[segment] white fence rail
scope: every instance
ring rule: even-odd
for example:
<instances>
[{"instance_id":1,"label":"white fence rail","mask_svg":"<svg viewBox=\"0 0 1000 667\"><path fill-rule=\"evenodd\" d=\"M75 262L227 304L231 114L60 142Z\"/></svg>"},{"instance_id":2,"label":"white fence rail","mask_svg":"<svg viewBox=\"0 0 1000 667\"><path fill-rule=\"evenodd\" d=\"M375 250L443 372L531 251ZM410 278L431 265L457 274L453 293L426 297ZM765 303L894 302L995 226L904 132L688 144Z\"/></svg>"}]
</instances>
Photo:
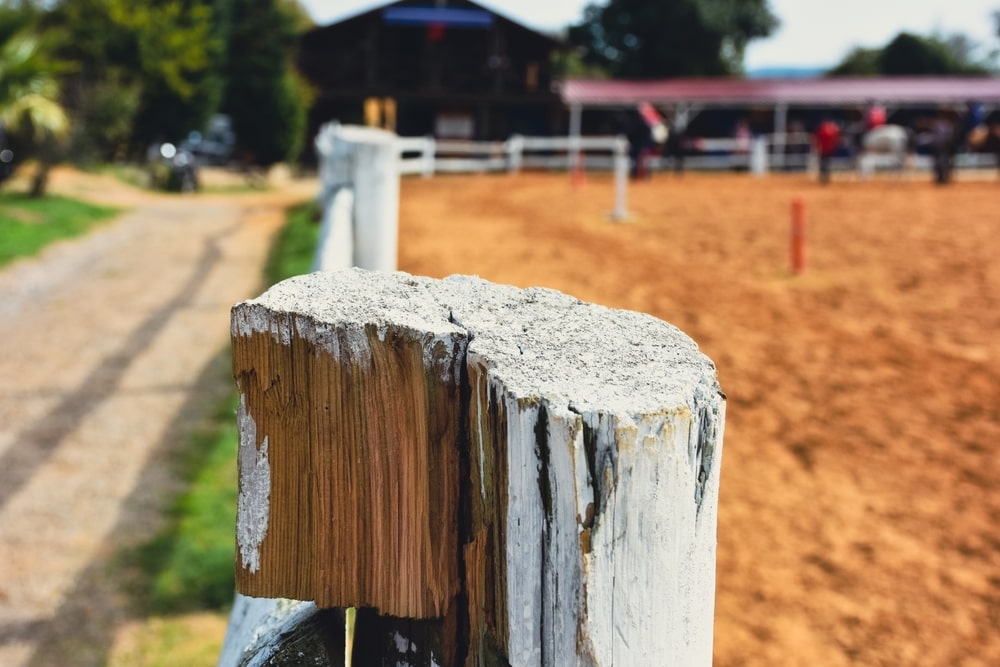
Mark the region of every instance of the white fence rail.
<instances>
[{"instance_id":1,"label":"white fence rail","mask_svg":"<svg viewBox=\"0 0 1000 667\"><path fill-rule=\"evenodd\" d=\"M418 174L429 177L436 173L458 173L517 172L525 168L551 170L589 169L612 170L615 175L615 197L611 219L622 220L626 217L628 154L628 141L622 136L561 137L532 137L515 135L504 142L485 142L450 140L438 140L428 137L401 137L397 139L399 174Z\"/></svg>"},{"instance_id":2,"label":"white fence rail","mask_svg":"<svg viewBox=\"0 0 1000 667\"><path fill-rule=\"evenodd\" d=\"M627 157L629 143L622 137L607 136L589 137L530 137L514 135L504 142L486 142L443 140L420 137L399 137L400 173L430 176L436 172L453 173L515 172L524 169L562 171L578 168L597 171L610 171L616 168L616 151ZM755 174L763 174L773 170L790 171L815 171L818 163L811 134L803 132L760 134L750 139L698 137L685 140L683 157L654 154L645 156L645 167L650 170L668 170L678 168L712 171L745 170ZM955 167L961 169L979 169L994 168L998 165L996 155L980 153L960 153L955 158ZM911 165L918 170L930 170L933 160L928 156L916 155ZM855 157L833 159L834 169L847 170L856 168ZM873 160L877 168L889 168L893 162L891 158L881 163L877 157Z\"/></svg>"},{"instance_id":3,"label":"white fence rail","mask_svg":"<svg viewBox=\"0 0 1000 667\"><path fill-rule=\"evenodd\" d=\"M457 172L475 173L479 172L506 171L516 172L523 168L535 168L555 170L565 170L577 166L574 159L578 154L583 161L579 166L587 168L611 170L615 168L615 155L627 155L628 145L626 138L617 136L565 137L535 137L515 135L503 142L439 140L429 137L399 137L400 174L418 174L429 176L436 172L452 173Z\"/></svg>"}]
</instances>

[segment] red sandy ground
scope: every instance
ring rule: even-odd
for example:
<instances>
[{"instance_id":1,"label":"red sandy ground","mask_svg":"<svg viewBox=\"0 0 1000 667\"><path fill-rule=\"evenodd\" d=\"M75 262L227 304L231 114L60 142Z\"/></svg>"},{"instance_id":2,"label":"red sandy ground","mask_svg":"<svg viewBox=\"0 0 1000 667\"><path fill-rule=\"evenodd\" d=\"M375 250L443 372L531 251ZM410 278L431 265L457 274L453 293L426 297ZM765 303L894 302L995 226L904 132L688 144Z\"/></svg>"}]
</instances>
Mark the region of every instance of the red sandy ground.
<instances>
[{"instance_id":1,"label":"red sandy ground","mask_svg":"<svg viewBox=\"0 0 1000 667\"><path fill-rule=\"evenodd\" d=\"M614 224L606 218L613 201L610 178L591 176L580 190L563 175L446 176L403 181L401 208L400 268L432 277L464 272L507 284L549 286L597 303L648 312L679 326L717 363L722 387L729 397L720 504L715 649L717 665L1000 665L1000 492L997 485L1000 436L1000 183L989 180L934 187L926 176L913 181L836 182L826 188L798 176L664 175L629 187L630 223ZM808 270L797 278L789 272L790 201L802 196L808 219Z\"/></svg>"}]
</instances>

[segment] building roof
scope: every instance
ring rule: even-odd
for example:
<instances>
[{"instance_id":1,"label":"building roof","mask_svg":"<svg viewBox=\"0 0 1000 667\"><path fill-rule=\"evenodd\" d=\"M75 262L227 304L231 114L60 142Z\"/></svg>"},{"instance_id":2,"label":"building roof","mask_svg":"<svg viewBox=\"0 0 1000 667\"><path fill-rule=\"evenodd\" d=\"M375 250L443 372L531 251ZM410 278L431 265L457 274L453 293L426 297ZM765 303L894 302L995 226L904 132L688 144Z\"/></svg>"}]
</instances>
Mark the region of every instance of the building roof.
<instances>
[{"instance_id":1,"label":"building roof","mask_svg":"<svg viewBox=\"0 0 1000 667\"><path fill-rule=\"evenodd\" d=\"M1000 78L984 77L847 77L842 78L788 79L672 79L640 81L569 79L558 84L561 97L566 104L588 107L616 107L633 106L643 101L663 105L685 103L706 106L767 105L786 104L792 106L832 106L863 103L872 100L899 106L911 106L962 103L971 100L987 103L1000 103Z\"/></svg>"},{"instance_id":2,"label":"building roof","mask_svg":"<svg viewBox=\"0 0 1000 667\"><path fill-rule=\"evenodd\" d=\"M527 33L531 33L539 39L551 43L552 47L562 46L562 42L547 34L538 31L508 17L497 11L478 4L472 0L445 0L439 3L434 0L396 0L392 2L387 2L327 24L313 28L310 33L323 31L362 19L379 15L384 23L397 25L449 27L463 29L488 29L497 21L514 26Z\"/></svg>"}]
</instances>

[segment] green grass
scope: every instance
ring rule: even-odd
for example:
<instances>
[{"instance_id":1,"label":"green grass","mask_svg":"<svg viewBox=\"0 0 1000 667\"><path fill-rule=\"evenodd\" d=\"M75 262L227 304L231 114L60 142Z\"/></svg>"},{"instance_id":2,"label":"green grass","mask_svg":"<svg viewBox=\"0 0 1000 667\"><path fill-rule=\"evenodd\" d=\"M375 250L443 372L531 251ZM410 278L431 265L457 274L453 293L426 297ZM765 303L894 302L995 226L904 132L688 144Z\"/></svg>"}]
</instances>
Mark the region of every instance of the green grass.
<instances>
[{"instance_id":1,"label":"green grass","mask_svg":"<svg viewBox=\"0 0 1000 667\"><path fill-rule=\"evenodd\" d=\"M236 457L238 442L235 420L236 401L231 396L210 418L177 457L177 468L188 489L175 501L168 517L166 528L130 556L142 572L137 593L142 611L154 614L171 614L205 610L225 610L232 603L234 584L234 533L237 490Z\"/></svg>"},{"instance_id":2,"label":"green grass","mask_svg":"<svg viewBox=\"0 0 1000 667\"><path fill-rule=\"evenodd\" d=\"M56 240L77 236L84 233L96 225L107 220L120 211L116 208L95 205L64 197L51 195L39 198L32 198L22 194L4 193L0 195L0 267L18 258L34 255Z\"/></svg>"},{"instance_id":3,"label":"green grass","mask_svg":"<svg viewBox=\"0 0 1000 667\"><path fill-rule=\"evenodd\" d=\"M208 175L207 168L202 168L200 172L200 186L197 193L206 194L234 194L257 193L269 190L270 186L264 176L256 177L248 175L240 179L227 179L222 183L217 183ZM95 172L110 175L123 183L134 187L161 192L171 192L166 190L151 187L149 168L138 164L115 163L113 164L103 164L94 168ZM158 173L160 178L165 178L165 166Z\"/></svg>"},{"instance_id":4,"label":"green grass","mask_svg":"<svg viewBox=\"0 0 1000 667\"><path fill-rule=\"evenodd\" d=\"M228 610L233 598L234 577L238 434L235 423L237 396L232 392L177 455L176 465L186 489L173 505L165 528L150 542L125 556L126 563L139 570L135 593L141 612L156 615ZM286 222L269 255L264 280L269 284L309 270L318 236L317 206L310 202L291 207L286 214ZM216 362L219 375L228 375L229 355L228 349ZM221 376L219 382L231 382Z\"/></svg>"},{"instance_id":5,"label":"green grass","mask_svg":"<svg viewBox=\"0 0 1000 667\"><path fill-rule=\"evenodd\" d=\"M287 223L278 237L266 264L265 278L270 285L289 277L310 272L320 231L318 205L311 200L292 207L287 211Z\"/></svg>"},{"instance_id":6,"label":"green grass","mask_svg":"<svg viewBox=\"0 0 1000 667\"><path fill-rule=\"evenodd\" d=\"M107 163L95 166L88 170L96 173L109 175L115 178L119 181L127 185L138 188L149 188L149 174L147 169L136 164L118 163Z\"/></svg>"}]
</instances>

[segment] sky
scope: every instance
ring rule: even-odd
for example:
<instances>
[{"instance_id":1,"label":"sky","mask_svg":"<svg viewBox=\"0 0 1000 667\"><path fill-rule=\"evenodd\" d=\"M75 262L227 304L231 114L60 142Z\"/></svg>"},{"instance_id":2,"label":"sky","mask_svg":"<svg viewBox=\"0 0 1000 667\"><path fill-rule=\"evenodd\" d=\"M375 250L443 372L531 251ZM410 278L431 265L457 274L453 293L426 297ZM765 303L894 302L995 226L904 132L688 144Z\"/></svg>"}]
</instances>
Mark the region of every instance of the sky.
<instances>
[{"instance_id":1,"label":"sky","mask_svg":"<svg viewBox=\"0 0 1000 667\"><path fill-rule=\"evenodd\" d=\"M1000 10L1000 0L770 0L770 6L783 24L770 38L753 41L747 50L745 64L747 71L768 67L830 67L836 64L855 46L882 47L901 30L921 34L960 32L991 48L1000 47L993 31L992 10ZM544 31L555 31L581 19L586 0L475 0L480 4L530 27ZM318 24L325 24L389 3L376 0L300 0Z\"/></svg>"}]
</instances>

